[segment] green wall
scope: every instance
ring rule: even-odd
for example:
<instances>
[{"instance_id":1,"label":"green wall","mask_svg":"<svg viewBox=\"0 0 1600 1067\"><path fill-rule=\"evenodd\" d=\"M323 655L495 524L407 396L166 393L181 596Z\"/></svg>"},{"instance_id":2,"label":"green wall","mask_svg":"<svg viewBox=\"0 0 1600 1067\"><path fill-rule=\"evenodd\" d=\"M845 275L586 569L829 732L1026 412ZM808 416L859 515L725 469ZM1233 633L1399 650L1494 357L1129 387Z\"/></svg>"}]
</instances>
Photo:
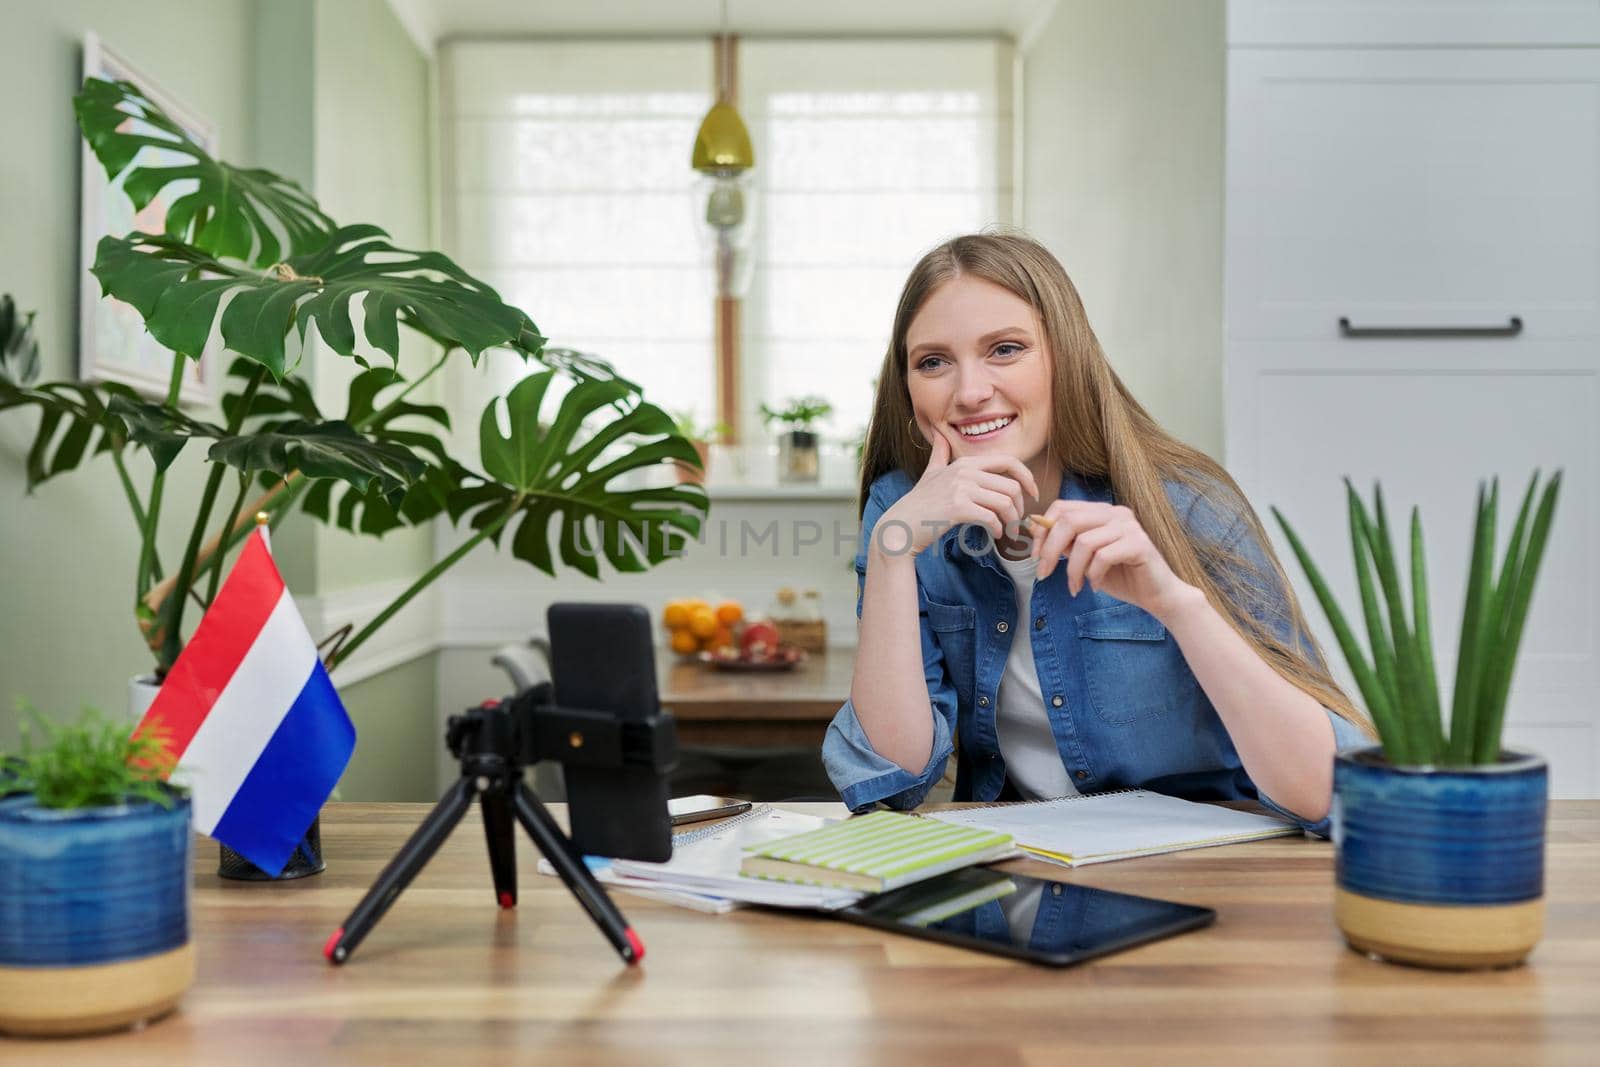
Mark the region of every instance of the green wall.
<instances>
[{"instance_id":1,"label":"green wall","mask_svg":"<svg viewBox=\"0 0 1600 1067\"><path fill-rule=\"evenodd\" d=\"M7 5L0 42L0 88L8 102L0 178L0 288L37 313L46 378L73 377L77 363L80 142L69 103L81 76L81 38L89 30L158 85L214 123L229 162L266 166L309 186L337 220L382 224L403 246L430 242L430 61L415 47L383 0L26 0ZM15 744L18 696L54 715L69 715L84 704L122 713L128 677L149 667L130 610L137 539L112 467L102 460L45 485L27 499L21 466L37 419L32 413L0 413L0 669L0 748ZM361 740L342 794L348 799L419 799L433 794L433 664L430 656L343 689ZM428 531L391 534L380 543L296 521L285 525L273 541L280 566L297 595L322 594L416 575L432 561ZM169 518L194 513L204 467L191 455L170 474L164 509ZM307 369L325 405L339 411L350 370L349 361L312 354ZM169 522L162 557L177 559L185 532ZM134 467L135 484L147 488L150 471Z\"/></svg>"},{"instance_id":2,"label":"green wall","mask_svg":"<svg viewBox=\"0 0 1600 1067\"><path fill-rule=\"evenodd\" d=\"M429 64L382 0L325 0L316 7L316 60L315 185L321 204L339 222L373 222L385 228L398 247L431 248ZM319 593L419 575L433 563L430 530L399 530L384 536L381 544L326 527L318 530ZM331 356L318 363L317 395L323 410L342 411L349 381L361 369L351 361ZM407 335L402 342L401 371L409 377L422 372L438 347ZM421 401L436 400L437 377L411 395Z\"/></svg>"},{"instance_id":3,"label":"green wall","mask_svg":"<svg viewBox=\"0 0 1600 1067\"><path fill-rule=\"evenodd\" d=\"M255 60L250 33L255 9L247 0L117 2L113 0L40 0L6 5L0 37L0 99L6 100L0 179L0 291L14 293L22 307L35 309L46 377L72 376L77 364L80 142L70 103L80 79L83 32L93 29L104 43L217 126L228 157L253 163L257 108L251 78ZM137 540L113 469L102 461L41 487L32 499L25 498L21 464L37 420L33 412L0 414L0 581L5 589L0 617L0 745L15 742L14 700L21 695L51 713L69 713L87 702L117 713L126 710L127 678L148 666L131 611ZM199 497L195 463L178 467L166 504L170 514L191 511ZM175 559L182 549L175 535L161 546L164 558ZM135 471L136 481L148 485L148 472Z\"/></svg>"},{"instance_id":4,"label":"green wall","mask_svg":"<svg viewBox=\"0 0 1600 1067\"><path fill-rule=\"evenodd\" d=\"M341 694L356 729L356 749L338 789L342 801L437 801L438 753L444 743L433 712L438 655L429 654L355 685L342 687Z\"/></svg>"}]
</instances>

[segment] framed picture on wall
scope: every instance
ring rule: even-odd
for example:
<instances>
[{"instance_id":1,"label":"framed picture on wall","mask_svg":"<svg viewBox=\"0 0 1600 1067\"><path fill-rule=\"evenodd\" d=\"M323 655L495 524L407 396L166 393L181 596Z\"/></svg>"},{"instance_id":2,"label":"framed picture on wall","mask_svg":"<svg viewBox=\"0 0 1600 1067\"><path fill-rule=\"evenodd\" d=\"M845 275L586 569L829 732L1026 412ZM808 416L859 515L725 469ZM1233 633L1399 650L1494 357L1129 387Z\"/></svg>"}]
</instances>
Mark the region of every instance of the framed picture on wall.
<instances>
[{"instance_id":1,"label":"framed picture on wall","mask_svg":"<svg viewBox=\"0 0 1600 1067\"><path fill-rule=\"evenodd\" d=\"M156 399L165 398L170 383L172 353L150 337L138 312L125 302L103 296L99 281L90 273L100 239L106 235L123 236L133 231L164 233L167 206L193 186L193 182L172 184L137 213L119 181L108 181L105 170L85 140L82 144L82 187L80 298L80 377L88 381L118 381ZM214 126L166 92L89 32L84 40L84 78L131 82L186 130L190 137L214 157L219 150ZM193 406L215 402L220 363L220 344L215 338L198 360L187 360L179 401ZM134 166L193 165L190 157L147 146L135 158ZM138 127L136 119L128 118L127 128Z\"/></svg>"}]
</instances>

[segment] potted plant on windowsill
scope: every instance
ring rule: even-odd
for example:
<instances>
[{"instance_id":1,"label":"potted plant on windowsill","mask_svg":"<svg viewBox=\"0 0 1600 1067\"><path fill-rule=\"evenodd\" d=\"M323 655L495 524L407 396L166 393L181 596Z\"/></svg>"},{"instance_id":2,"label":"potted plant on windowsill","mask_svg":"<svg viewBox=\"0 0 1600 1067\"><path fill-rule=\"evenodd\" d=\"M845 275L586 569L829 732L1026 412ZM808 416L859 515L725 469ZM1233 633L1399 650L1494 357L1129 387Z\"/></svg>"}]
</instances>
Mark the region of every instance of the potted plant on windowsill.
<instances>
[{"instance_id":1,"label":"potted plant on windowsill","mask_svg":"<svg viewBox=\"0 0 1600 1067\"><path fill-rule=\"evenodd\" d=\"M709 475L711 445L726 441L730 431L728 424L720 421L708 425L699 421L694 412L688 411L672 412L676 432L688 441L694 449L699 461L698 465L681 460L673 460L677 482L681 484L703 484Z\"/></svg>"},{"instance_id":2,"label":"potted plant on windowsill","mask_svg":"<svg viewBox=\"0 0 1600 1067\"><path fill-rule=\"evenodd\" d=\"M396 528L466 522L473 533L356 631L328 635L321 648L328 669L345 661L413 598L477 545L507 541L513 554L551 575L559 565L598 579L602 557L616 570L641 571L672 556L675 533L697 534L708 501L700 486L626 487L626 475L671 460L694 462L697 454L664 413L599 358L548 345L528 316L441 253L396 248L375 225L338 225L301 187L267 170L238 168L212 157L132 84L89 79L74 100L80 128L99 161L141 210L159 197L168 203L163 234L136 232L100 241L92 270L106 294L132 305L152 337L170 352L170 385L164 397L148 399L117 383L38 382L38 348L13 308L0 347L0 409L36 408L40 420L25 462L29 491L100 456L114 465L139 544L132 613L160 681L175 662L195 613L215 598L226 559L264 511L274 528L295 515L378 538ZM471 360L496 347L542 366L484 409L473 465L452 454L444 434L451 422L443 407L419 402L413 393L451 360ZM233 359L219 420L180 409L178 396L189 363L218 335ZM323 413L297 365L313 331L331 357L359 363L340 414ZM175 460L194 441L206 446L203 488L193 512L175 515L164 490ZM180 558L162 558L158 533L176 520L184 531ZM287 874L306 873L298 855Z\"/></svg>"},{"instance_id":3,"label":"potted plant on windowsill","mask_svg":"<svg viewBox=\"0 0 1600 1067\"><path fill-rule=\"evenodd\" d=\"M760 410L764 423L770 428L775 422L784 428L779 437L779 483L817 483L820 474L819 435L815 429L816 424L832 415L832 405L818 395L787 399L783 408L773 409L762 403Z\"/></svg>"},{"instance_id":4,"label":"potted plant on windowsill","mask_svg":"<svg viewBox=\"0 0 1600 1067\"><path fill-rule=\"evenodd\" d=\"M154 733L131 737L126 727L86 713L76 725L56 727L35 715L45 739L36 745L26 721L20 753L0 757L0 1031L13 1034L66 1035L118 1028L169 1012L194 980L194 955L189 939L189 891L192 855L189 798L161 780L166 752Z\"/></svg>"},{"instance_id":5,"label":"potted plant on windowsill","mask_svg":"<svg viewBox=\"0 0 1600 1067\"><path fill-rule=\"evenodd\" d=\"M1343 751L1335 763L1332 821L1337 857L1336 919L1350 946L1379 958L1427 966L1462 969L1514 965L1524 959L1542 935L1547 766L1542 757L1501 747L1502 726L1517 652L1559 492L1559 471L1539 494L1537 472L1527 488L1502 563L1494 565L1498 480L1479 488L1474 535L1448 725L1443 719L1434 665L1421 520L1413 508L1410 526L1410 596L1404 591L1380 488L1371 513L1347 482L1348 507L1356 574L1371 651L1370 662L1317 568L1284 517L1273 511L1324 609L1380 735L1381 746Z\"/></svg>"}]
</instances>

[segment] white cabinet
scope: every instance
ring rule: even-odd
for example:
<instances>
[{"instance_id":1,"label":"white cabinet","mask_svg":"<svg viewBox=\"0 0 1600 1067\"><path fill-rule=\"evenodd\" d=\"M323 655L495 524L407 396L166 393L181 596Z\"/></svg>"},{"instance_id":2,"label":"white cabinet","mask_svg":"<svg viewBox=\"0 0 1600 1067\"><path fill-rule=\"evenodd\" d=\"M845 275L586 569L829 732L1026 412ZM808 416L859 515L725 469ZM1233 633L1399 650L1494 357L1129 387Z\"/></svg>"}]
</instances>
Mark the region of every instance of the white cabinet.
<instances>
[{"instance_id":1,"label":"white cabinet","mask_svg":"<svg viewBox=\"0 0 1600 1067\"><path fill-rule=\"evenodd\" d=\"M1521 318L1526 339L1600 337L1600 49L1524 50L1282 50L1233 50L1229 60L1227 328L1232 339L1333 339L1343 318L1354 327L1506 328L1511 318Z\"/></svg>"},{"instance_id":2,"label":"white cabinet","mask_svg":"<svg viewBox=\"0 0 1600 1067\"><path fill-rule=\"evenodd\" d=\"M1438 665L1447 687L1454 667L1475 484L1497 473L1502 482L1502 546L1526 480L1535 468L1565 470L1562 498L1522 647L1508 718L1507 741L1538 750L1550 760L1555 796L1600 796L1600 357L1600 49L1492 49L1230 48L1227 116L1226 293L1226 462L1260 511L1274 504L1294 522L1347 608L1357 605L1341 479L1349 475L1365 493L1380 479L1397 523L1414 504L1422 509L1429 552ZM1278 546L1326 649L1337 647L1281 538Z\"/></svg>"},{"instance_id":3,"label":"white cabinet","mask_svg":"<svg viewBox=\"0 0 1600 1067\"><path fill-rule=\"evenodd\" d=\"M1396 45L1567 46L1600 44L1600 0L1230 0L1228 11L1228 41L1231 46L1353 46Z\"/></svg>"}]
</instances>

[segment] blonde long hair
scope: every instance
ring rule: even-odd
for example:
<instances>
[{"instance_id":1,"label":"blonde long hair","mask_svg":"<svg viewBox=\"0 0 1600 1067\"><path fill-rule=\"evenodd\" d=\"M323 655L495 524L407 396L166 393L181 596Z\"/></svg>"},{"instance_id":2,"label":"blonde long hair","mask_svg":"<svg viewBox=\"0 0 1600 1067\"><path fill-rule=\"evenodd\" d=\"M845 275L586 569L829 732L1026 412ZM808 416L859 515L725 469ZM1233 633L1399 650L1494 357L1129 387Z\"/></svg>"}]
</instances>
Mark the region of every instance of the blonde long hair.
<instances>
[{"instance_id":1,"label":"blonde long hair","mask_svg":"<svg viewBox=\"0 0 1600 1067\"><path fill-rule=\"evenodd\" d=\"M882 369L863 454L860 506L863 512L870 487L879 476L897 469L920 478L930 451L915 425L908 386L906 335L912 319L934 289L956 276L969 275L997 284L1029 304L1037 316L1053 361L1052 390L1053 421L1047 446L1065 469L1081 476L1109 480L1116 501L1130 508L1178 578L1197 587L1249 644L1280 676L1373 737L1372 727L1335 682L1260 521L1236 483L1217 462L1167 433L1130 394L1107 360L1089 324L1076 289L1058 260L1038 242L1020 234L986 233L957 237L928 252L914 267L902 291ZM1263 551L1270 573L1220 543L1191 539L1164 490L1168 481L1183 484L1217 510L1247 524ZM1276 588L1284 592L1291 640L1287 642L1274 630L1270 616Z\"/></svg>"}]
</instances>

